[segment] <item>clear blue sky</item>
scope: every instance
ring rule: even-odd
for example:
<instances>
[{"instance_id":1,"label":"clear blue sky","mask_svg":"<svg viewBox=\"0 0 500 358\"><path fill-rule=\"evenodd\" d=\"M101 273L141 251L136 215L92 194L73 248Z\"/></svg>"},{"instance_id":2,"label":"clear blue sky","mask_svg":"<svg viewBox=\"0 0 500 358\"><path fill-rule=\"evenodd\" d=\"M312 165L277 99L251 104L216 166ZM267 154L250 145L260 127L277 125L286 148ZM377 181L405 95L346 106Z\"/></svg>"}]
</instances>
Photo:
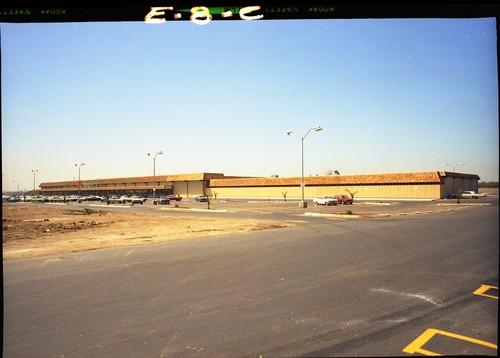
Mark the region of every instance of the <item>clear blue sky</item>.
<instances>
[{"instance_id":1,"label":"clear blue sky","mask_svg":"<svg viewBox=\"0 0 500 358\"><path fill-rule=\"evenodd\" d=\"M456 168L457 172L478 174L483 181L499 181L498 89L496 20L492 18L477 19L444 19L215 21L203 26L188 22L170 22L152 25L141 22L1 24L2 97L2 181L4 190L33 189L33 169L38 169L36 183L78 178L76 163L86 163L81 169L81 180L120 177L153 175L153 160L146 153L166 152L156 158L156 175L202 172L217 172L229 175L268 176L301 176L301 139L312 126L321 125L325 130L311 133L304 140L305 175L322 175L332 169L344 174L360 174L454 170L450 165L465 164ZM293 130L297 136L284 136L286 130Z\"/></svg>"}]
</instances>

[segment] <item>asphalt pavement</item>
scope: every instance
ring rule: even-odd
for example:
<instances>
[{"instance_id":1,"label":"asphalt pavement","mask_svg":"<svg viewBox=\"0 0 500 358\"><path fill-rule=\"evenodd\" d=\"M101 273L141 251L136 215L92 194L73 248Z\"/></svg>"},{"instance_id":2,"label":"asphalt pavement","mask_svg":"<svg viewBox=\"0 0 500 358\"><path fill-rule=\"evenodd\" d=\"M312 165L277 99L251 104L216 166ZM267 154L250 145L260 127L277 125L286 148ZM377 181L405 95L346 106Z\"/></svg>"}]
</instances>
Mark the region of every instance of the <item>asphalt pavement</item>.
<instances>
[{"instance_id":1,"label":"asphalt pavement","mask_svg":"<svg viewBox=\"0 0 500 358\"><path fill-rule=\"evenodd\" d=\"M272 218L297 222L297 227L207 238L172 241L163 243L4 262L4 357L207 357L390 356L439 354L450 355L497 355L498 323L499 211L498 196L441 210L437 202L394 204L390 217L343 219L335 216L311 216L304 213L348 210L344 208L288 208L282 204L237 202L214 208L209 214ZM115 210L150 210L159 214L176 211L145 206L141 208L120 208ZM349 210L371 212L375 204L355 205ZM250 205L260 206L255 210L241 210Z\"/></svg>"},{"instance_id":2,"label":"asphalt pavement","mask_svg":"<svg viewBox=\"0 0 500 358\"><path fill-rule=\"evenodd\" d=\"M407 200L397 199L393 200L355 199L353 205L337 205L333 206L315 205L311 199L306 199L307 208L300 207L300 200L295 199L289 200L277 199L273 200L259 199L223 199L211 200L210 204L203 202L197 202L192 198L184 198L179 202L173 201L168 205L152 205L152 200L148 199L144 205L118 204L105 205L105 203L85 202L80 204L74 203L66 204L72 206L83 206L96 209L116 210L120 211L130 210L161 214L202 216L208 214L216 216L258 218L265 216L276 218L284 218L292 216L309 216L313 217L328 216L336 216L346 219L359 217L390 218L407 217L417 215L426 215L454 211L466 210L471 207L490 205L498 202L498 189L489 189L487 198L476 199L461 199L459 203L454 199L422 200Z\"/></svg>"}]
</instances>

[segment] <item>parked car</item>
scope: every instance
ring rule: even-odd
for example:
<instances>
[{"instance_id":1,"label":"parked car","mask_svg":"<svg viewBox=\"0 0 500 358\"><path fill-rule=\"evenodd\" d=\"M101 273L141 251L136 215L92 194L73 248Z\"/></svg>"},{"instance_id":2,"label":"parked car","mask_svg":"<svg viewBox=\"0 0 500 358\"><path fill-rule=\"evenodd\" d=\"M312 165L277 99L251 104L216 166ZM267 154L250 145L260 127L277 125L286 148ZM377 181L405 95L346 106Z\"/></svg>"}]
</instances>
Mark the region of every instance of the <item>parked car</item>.
<instances>
[{"instance_id":1,"label":"parked car","mask_svg":"<svg viewBox=\"0 0 500 358\"><path fill-rule=\"evenodd\" d=\"M146 198L143 198L139 196L132 196L129 198L129 202L131 202L133 204L139 204L143 205L146 200Z\"/></svg>"},{"instance_id":2,"label":"parked car","mask_svg":"<svg viewBox=\"0 0 500 358\"><path fill-rule=\"evenodd\" d=\"M314 203L318 205L337 205L339 201L331 196L321 196L323 197L318 197L313 199L313 203Z\"/></svg>"},{"instance_id":3,"label":"parked car","mask_svg":"<svg viewBox=\"0 0 500 358\"><path fill-rule=\"evenodd\" d=\"M124 196L119 196L121 197L114 196L109 199L109 203L118 203L123 204L128 202L129 198L130 197Z\"/></svg>"},{"instance_id":4,"label":"parked car","mask_svg":"<svg viewBox=\"0 0 500 358\"><path fill-rule=\"evenodd\" d=\"M170 199L166 196L160 196L159 198L155 198L154 201L154 203L162 205L169 205L170 203Z\"/></svg>"},{"instance_id":5,"label":"parked car","mask_svg":"<svg viewBox=\"0 0 500 358\"><path fill-rule=\"evenodd\" d=\"M334 198L337 199L338 203L341 204L353 204L353 199L349 197L346 195L335 195Z\"/></svg>"},{"instance_id":6,"label":"parked car","mask_svg":"<svg viewBox=\"0 0 500 358\"><path fill-rule=\"evenodd\" d=\"M204 195L199 195L195 197L195 201L198 202L207 202L208 200L208 196Z\"/></svg>"},{"instance_id":7,"label":"parked car","mask_svg":"<svg viewBox=\"0 0 500 358\"><path fill-rule=\"evenodd\" d=\"M84 196L80 199L83 201L101 201L102 198L100 196L92 195L87 195L89 196Z\"/></svg>"},{"instance_id":8,"label":"parked car","mask_svg":"<svg viewBox=\"0 0 500 358\"><path fill-rule=\"evenodd\" d=\"M487 195L484 193L476 193L473 191L463 191L462 196L460 197L464 198L468 198L477 199L480 197L484 197Z\"/></svg>"},{"instance_id":9,"label":"parked car","mask_svg":"<svg viewBox=\"0 0 500 358\"><path fill-rule=\"evenodd\" d=\"M182 199L182 197L178 195L170 194L172 195L168 195L165 197L171 201L181 201Z\"/></svg>"}]
</instances>

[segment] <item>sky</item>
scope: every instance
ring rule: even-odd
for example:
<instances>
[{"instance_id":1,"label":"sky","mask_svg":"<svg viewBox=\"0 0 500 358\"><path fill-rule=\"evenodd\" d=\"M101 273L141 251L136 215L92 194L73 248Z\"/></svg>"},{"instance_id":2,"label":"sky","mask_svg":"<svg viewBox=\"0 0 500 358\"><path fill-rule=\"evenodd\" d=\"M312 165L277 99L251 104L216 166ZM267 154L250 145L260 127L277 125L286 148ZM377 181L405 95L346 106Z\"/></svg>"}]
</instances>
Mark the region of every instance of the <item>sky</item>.
<instances>
[{"instance_id":1,"label":"sky","mask_svg":"<svg viewBox=\"0 0 500 358\"><path fill-rule=\"evenodd\" d=\"M214 21L202 26L188 21L151 24L136 22L1 23L2 149L2 190L29 190L43 182L96 179L173 174L208 172L239 176L301 176L302 143L305 175L322 175L336 170L342 175L434 171L446 170L480 175L481 181L499 181L498 80L496 18L464 19L375 19ZM320 124L322 131L308 131Z\"/></svg>"}]
</instances>

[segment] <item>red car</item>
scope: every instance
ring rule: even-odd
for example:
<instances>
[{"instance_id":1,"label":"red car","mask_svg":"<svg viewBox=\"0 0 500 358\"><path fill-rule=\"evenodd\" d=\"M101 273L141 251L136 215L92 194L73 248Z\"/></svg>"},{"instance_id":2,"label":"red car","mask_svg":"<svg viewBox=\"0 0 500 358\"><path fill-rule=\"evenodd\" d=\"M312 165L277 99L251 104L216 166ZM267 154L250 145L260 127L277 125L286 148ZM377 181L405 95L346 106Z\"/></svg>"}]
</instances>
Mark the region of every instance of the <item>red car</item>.
<instances>
[{"instance_id":1,"label":"red car","mask_svg":"<svg viewBox=\"0 0 500 358\"><path fill-rule=\"evenodd\" d=\"M181 201L182 199L182 197L177 195L171 194L172 195L168 195L165 197L171 201Z\"/></svg>"},{"instance_id":2,"label":"red car","mask_svg":"<svg viewBox=\"0 0 500 358\"><path fill-rule=\"evenodd\" d=\"M334 198L337 199L338 203L341 204L353 204L353 199L349 197L346 195L335 195Z\"/></svg>"}]
</instances>

